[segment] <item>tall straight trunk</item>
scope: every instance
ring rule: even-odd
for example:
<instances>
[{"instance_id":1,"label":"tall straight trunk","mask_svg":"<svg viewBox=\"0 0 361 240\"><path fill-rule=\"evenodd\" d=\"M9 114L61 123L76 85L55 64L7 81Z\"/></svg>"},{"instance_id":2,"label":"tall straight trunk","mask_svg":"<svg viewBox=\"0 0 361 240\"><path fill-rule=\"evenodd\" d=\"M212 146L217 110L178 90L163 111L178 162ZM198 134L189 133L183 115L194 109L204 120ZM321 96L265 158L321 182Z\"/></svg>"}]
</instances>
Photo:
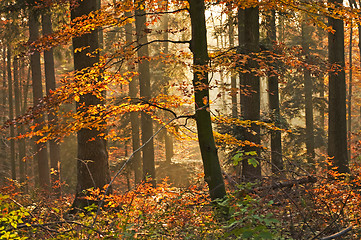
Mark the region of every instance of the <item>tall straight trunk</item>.
<instances>
[{"instance_id":1,"label":"tall straight trunk","mask_svg":"<svg viewBox=\"0 0 361 240\"><path fill-rule=\"evenodd\" d=\"M232 105L231 110L232 114L232 118L236 118L238 117L237 94L237 79L235 74L232 70L231 72L231 103ZM234 17L231 9L230 12L228 15L228 36L230 48L233 48L234 46L234 40L235 36L234 31L234 25L233 23Z\"/></svg>"},{"instance_id":2,"label":"tall straight trunk","mask_svg":"<svg viewBox=\"0 0 361 240\"><path fill-rule=\"evenodd\" d=\"M132 138L132 146L133 152L139 148L140 146L140 135L139 126L140 128L139 113L137 112L131 112L130 115L131 126ZM134 170L135 180L136 184L141 182L142 180L142 165L141 152L139 151L134 154L134 156L132 162L132 166ZM129 96L132 98L137 98L138 96L138 87L137 89L138 83L139 83L137 78L133 78L133 79L129 84ZM126 40L127 44L131 44L133 41L133 27L132 23L127 23L125 26L125 32ZM131 13L128 12L126 13L127 17L130 17ZM127 70L132 71L131 67L129 66Z\"/></svg>"},{"instance_id":3,"label":"tall straight trunk","mask_svg":"<svg viewBox=\"0 0 361 240\"><path fill-rule=\"evenodd\" d=\"M248 86L251 94L241 96L244 110L242 112L245 120L258 121L260 118L260 77L251 72L243 74L243 87ZM259 12L258 7L245 8L244 27L244 32L245 50L249 53L254 53L259 52ZM253 180L261 177L261 166L259 162L256 167L249 163L246 158L242 163L242 177L246 180ZM244 131L244 139L256 144L260 144L260 127L253 123L250 130L254 132ZM247 145L243 148L245 152L256 152L258 157L260 156L260 148ZM257 64L255 60L250 60L246 65L247 68L257 68Z\"/></svg>"},{"instance_id":4,"label":"tall straight trunk","mask_svg":"<svg viewBox=\"0 0 361 240\"><path fill-rule=\"evenodd\" d=\"M110 175L108 159L107 145L104 136L106 129L105 122L103 122L104 126L98 128L84 128L78 131L77 136L78 149L77 158L77 183L75 199L73 203L73 207L82 208L92 203L92 202L83 198L86 194L86 190L90 188L97 188L102 189L110 180ZM82 71L76 74L84 74L85 69L91 67L99 61L99 56L97 53L94 57L94 53L99 47L99 39L97 30L95 30L90 33L82 35L83 36L73 38L73 49L83 48L87 48L82 51L78 51L74 53L74 65L75 71ZM78 2L78 6L71 11L71 18L72 20L97 10L97 0L85 0ZM102 105L105 103L96 96L91 93L86 94L81 96L79 101L76 104L77 112L81 113L89 107L97 105ZM99 77L94 79L87 78L82 81L86 81L91 85L103 80ZM99 117L98 114L94 114L95 118ZM93 56L88 56L90 54Z\"/></svg>"},{"instance_id":5,"label":"tall straight trunk","mask_svg":"<svg viewBox=\"0 0 361 240\"><path fill-rule=\"evenodd\" d=\"M276 127L281 127L280 121L281 119L279 102L279 81L278 76L271 73L268 77L268 86L269 106L271 114L271 118L274 123ZM277 174L283 170L282 146L281 131L271 131L271 153L272 173ZM274 45L276 41L276 14L275 10L272 10L267 17L268 22L267 41L270 47L270 51L275 50Z\"/></svg>"},{"instance_id":6,"label":"tall straight trunk","mask_svg":"<svg viewBox=\"0 0 361 240\"><path fill-rule=\"evenodd\" d=\"M237 14L238 24L238 53L241 53L241 49L244 48L245 42L245 31L244 27L245 21L245 10L240 7L239 6ZM240 93L240 101L241 115L243 118L244 114L244 105L245 105L243 96ZM241 89L245 86L244 81L244 73L243 75L240 71L239 74L239 81L240 89ZM241 66L242 68L245 66Z\"/></svg>"},{"instance_id":7,"label":"tall straight trunk","mask_svg":"<svg viewBox=\"0 0 361 240\"><path fill-rule=\"evenodd\" d=\"M164 139L165 143L166 161L166 163L170 164L173 156L174 155L173 144L173 137L166 130L165 133ZM163 17L163 31L164 29L163 37L164 41L169 39L169 35L168 31L169 27L169 17L166 13ZM168 94L168 84L170 80L168 76L166 76L166 73L164 68L163 73L163 81L166 87L164 87L164 94ZM166 55L169 54L169 44L168 42L164 42L164 52ZM168 1L166 2L167 6L168 6ZM165 67L164 65L163 68Z\"/></svg>"},{"instance_id":8,"label":"tall straight trunk","mask_svg":"<svg viewBox=\"0 0 361 240\"><path fill-rule=\"evenodd\" d=\"M149 51L147 43L148 43L147 34L145 10L144 11L143 1L142 0L136 8L136 15L135 19L136 29L136 33L138 45L142 46L138 51L138 56L140 60L138 67L139 74L140 96L143 99L147 101L151 98L150 71L149 66L149 61L145 58L149 57ZM153 140L151 140L147 145L143 147L142 151L143 155L143 178L150 177L152 178L152 183L155 187L156 182L155 167L154 145ZM151 116L142 111L141 116L141 127L142 135L141 139L143 144L153 137L153 124Z\"/></svg>"},{"instance_id":9,"label":"tall straight trunk","mask_svg":"<svg viewBox=\"0 0 361 240\"><path fill-rule=\"evenodd\" d=\"M7 47L7 64L8 84L8 92L9 112L9 118L10 120L14 119L14 109L13 90L13 86L11 60L12 59L11 52L11 48L9 44ZM12 124L10 127L10 154L11 172L11 176L13 180L16 180L16 165L15 146L15 138L14 140L15 134L14 127Z\"/></svg>"},{"instance_id":10,"label":"tall straight trunk","mask_svg":"<svg viewBox=\"0 0 361 240\"><path fill-rule=\"evenodd\" d=\"M60 148L59 144L57 144L55 140L51 140L47 143L49 144L50 162L50 166L52 170L51 179L52 189L57 195L61 195L60 180L60 175L58 167L61 161L60 156ZM53 50L51 49L44 52L44 64L45 72L46 90L47 94L49 94L56 89L56 85L55 72ZM48 35L53 33L52 28L51 13L52 12L48 11L42 14L42 27L43 35ZM56 125L58 121L58 116L54 113L48 113L48 119L49 125Z\"/></svg>"},{"instance_id":11,"label":"tall straight trunk","mask_svg":"<svg viewBox=\"0 0 361 240\"><path fill-rule=\"evenodd\" d=\"M330 17L328 17L328 25L334 29L334 33L328 32L328 56L330 64L334 65L337 64L338 66L336 71L329 71L329 109L328 132L328 155L332 160L334 165L339 173L345 173L349 172L348 162L347 145L346 107L346 90L345 73L344 69L345 65L344 46L344 29L343 20ZM342 5L343 1L341 0L329 0L329 3Z\"/></svg>"},{"instance_id":12,"label":"tall straight trunk","mask_svg":"<svg viewBox=\"0 0 361 240\"><path fill-rule=\"evenodd\" d=\"M0 183L4 180L7 175L9 168L6 150L7 150L6 145L6 138L4 133L2 130L1 134L2 132L0 139L0 159L1 163L0 167L1 167L0 174L1 180L0 178ZM2 49L3 56L2 61L3 68L2 69L2 93L1 91L2 99L2 104L1 108L2 112L1 119L3 123L6 119L6 97L7 93L6 90L7 86L6 81L7 83L6 68L6 50L5 45Z\"/></svg>"},{"instance_id":13,"label":"tall straight trunk","mask_svg":"<svg viewBox=\"0 0 361 240\"><path fill-rule=\"evenodd\" d=\"M7 84L6 67L6 49L5 45L2 49L3 57L2 62L3 60L3 67L2 72L3 72L2 92L2 105L1 107L2 111L2 115L1 118L3 123L6 119L6 102L7 96L6 98L7 92L6 94Z\"/></svg>"},{"instance_id":14,"label":"tall straight trunk","mask_svg":"<svg viewBox=\"0 0 361 240\"><path fill-rule=\"evenodd\" d=\"M350 28L349 48L349 73L349 77L348 96L348 102L347 100L348 106L348 117L347 121L348 137L348 158L351 159L352 159L351 150L351 142L352 134L351 136L352 128L351 122L352 118L352 81L353 73L352 69L353 65L352 57L352 47L353 29L353 25L351 21Z\"/></svg>"},{"instance_id":15,"label":"tall straight trunk","mask_svg":"<svg viewBox=\"0 0 361 240\"><path fill-rule=\"evenodd\" d=\"M191 50L193 54L193 65L197 66L193 71L193 81L195 100L195 106L196 110L195 117L197 127L198 139L204 168L205 180L208 184L211 199L214 200L223 198L226 194L225 187L222 175L214 139L209 108L209 85L207 68L209 59L207 47L205 11L204 0L189 0L190 9L189 10L190 14L192 31Z\"/></svg>"},{"instance_id":16,"label":"tall straight trunk","mask_svg":"<svg viewBox=\"0 0 361 240\"><path fill-rule=\"evenodd\" d=\"M313 97L312 99L313 87L311 73L308 68L304 68L303 75L304 73L304 85L305 105L305 109L306 131L306 143L307 159L308 163L312 165L314 164L315 152L314 128L313 111ZM308 42L311 37L311 27L306 25L305 23L302 23L302 43L303 53L305 54L307 64L309 61L310 55L309 42Z\"/></svg>"},{"instance_id":17,"label":"tall straight trunk","mask_svg":"<svg viewBox=\"0 0 361 240\"><path fill-rule=\"evenodd\" d=\"M49 190L50 185L49 166L47 152L44 143L35 143L41 138L37 136L34 137L35 153L34 157L38 165L38 169L39 185L45 190ZM43 96L42 78L41 71L40 54L38 51L34 51L30 57L30 61L32 76L33 98L33 104L35 108ZM29 12L29 41L32 42L39 38L39 29L38 14L34 11ZM44 123L44 116L40 116L34 121L37 126L39 126Z\"/></svg>"},{"instance_id":18,"label":"tall straight trunk","mask_svg":"<svg viewBox=\"0 0 361 240\"><path fill-rule=\"evenodd\" d=\"M19 69L18 58L14 57L13 63L14 81L14 86L15 106L15 112L16 116L20 116L21 114L21 101L19 80ZM24 183L26 179L25 172L25 167L26 169L25 162L25 156L26 152L25 145L25 140L26 139L22 138L18 140L19 165L20 183ZM22 134L24 133L23 129L25 128L22 125L18 127L18 135Z\"/></svg>"}]
</instances>

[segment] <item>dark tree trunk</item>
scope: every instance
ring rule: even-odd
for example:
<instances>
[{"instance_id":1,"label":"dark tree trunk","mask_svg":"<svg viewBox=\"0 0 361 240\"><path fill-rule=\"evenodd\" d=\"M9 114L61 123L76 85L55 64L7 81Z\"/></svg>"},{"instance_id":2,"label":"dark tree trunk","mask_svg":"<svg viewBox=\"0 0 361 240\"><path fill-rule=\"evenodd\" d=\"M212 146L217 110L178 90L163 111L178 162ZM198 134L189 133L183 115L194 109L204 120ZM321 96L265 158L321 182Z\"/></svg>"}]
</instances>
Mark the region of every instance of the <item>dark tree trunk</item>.
<instances>
[{"instance_id":1,"label":"dark tree trunk","mask_svg":"<svg viewBox=\"0 0 361 240\"><path fill-rule=\"evenodd\" d=\"M39 183L43 189L48 190L50 186L49 166L47 152L44 143L35 144L41 137L34 137L35 153L34 157L38 165L38 169ZM42 77L41 73L40 54L38 51L34 51L30 57L30 62L32 75L33 99L34 108L38 105L39 101L43 96ZM38 14L34 11L30 11L29 22L29 41L32 42L38 39L39 35L39 29ZM40 116L35 119L35 124L39 126L44 123L44 116Z\"/></svg>"},{"instance_id":2,"label":"dark tree trunk","mask_svg":"<svg viewBox=\"0 0 361 240\"><path fill-rule=\"evenodd\" d=\"M137 112L131 112L130 115L131 126L132 138L132 149L133 151L137 150L140 146L140 135L139 126L140 128L139 113ZM141 182L142 180L142 168L141 153L139 150L136 154L135 152L132 162L132 166L134 170L135 178L135 182L136 184ZM132 98L137 98L138 96L138 89L137 87L139 83L138 84L137 78L133 78L131 82L129 84L129 96ZM127 44L131 44L133 41L133 26L130 22L125 25L125 32L126 40ZM128 68L129 72L134 70L129 67ZM131 13L126 13L128 17L130 17Z\"/></svg>"},{"instance_id":3,"label":"dark tree trunk","mask_svg":"<svg viewBox=\"0 0 361 240\"><path fill-rule=\"evenodd\" d=\"M304 73L304 87L305 103L306 137L306 142L307 160L314 168L315 148L314 132L313 107L313 86L312 82L311 73L308 68L304 68L303 75ZM306 57L306 62L309 63L310 53L309 44L309 40L311 37L311 27L302 22L302 44L303 52Z\"/></svg>"},{"instance_id":4,"label":"dark tree trunk","mask_svg":"<svg viewBox=\"0 0 361 240\"><path fill-rule=\"evenodd\" d=\"M19 74L19 66L17 57L15 57L13 61L14 82L15 107L15 112L16 116L20 116L21 114L21 103L20 88L19 79L20 81ZM26 170L25 157L26 152L25 145L25 140L26 139L22 138L18 140L19 165L20 183L24 183L26 181L25 168ZM18 135L23 134L24 132L24 128L22 125L18 127Z\"/></svg>"},{"instance_id":5,"label":"dark tree trunk","mask_svg":"<svg viewBox=\"0 0 361 240\"><path fill-rule=\"evenodd\" d=\"M278 76L271 73L268 77L268 86L269 106L271 114L271 118L274 123L276 127L281 127L280 121L281 119L279 102L279 91ZM272 173L277 174L283 170L282 147L281 131L271 131L271 155ZM267 17L268 22L267 41L269 45L270 50L275 50L274 45L276 41L276 13L273 9Z\"/></svg>"},{"instance_id":6,"label":"dark tree trunk","mask_svg":"<svg viewBox=\"0 0 361 240\"><path fill-rule=\"evenodd\" d=\"M148 42L147 35L146 18L144 9L143 2L140 2L135 12L136 14L135 20L136 28L136 33L138 45L144 45L138 51L138 56L140 61L138 65L139 77L140 93L140 97L145 100L149 100L151 97L150 72L149 65L149 61L144 58L149 57L149 52L147 42ZM153 140L149 140L151 141L142 149L143 157L143 178L150 177L152 178L152 183L155 187L156 182L155 167L154 145ZM142 135L141 139L143 144L147 142L153 135L153 124L151 116L142 111L141 116L141 127Z\"/></svg>"},{"instance_id":7,"label":"dark tree trunk","mask_svg":"<svg viewBox=\"0 0 361 240\"><path fill-rule=\"evenodd\" d=\"M242 106L243 110L242 111L244 119L254 121L258 121L260 118L260 77L251 72L243 74L243 87L247 86L250 91L250 95L241 95L243 104ZM258 7L245 8L244 27L244 33L245 51L250 54L259 52L259 12ZM253 180L261 177L261 166L259 162L256 167L251 164L250 165L246 158L242 163L242 177L246 180ZM260 144L260 127L253 123L251 129L255 134L249 131L244 131L244 139L256 144ZM258 158L260 155L260 148L247 145L243 148L246 153L256 151ZM249 60L245 67L249 69L258 67L255 60Z\"/></svg>"},{"instance_id":8,"label":"dark tree trunk","mask_svg":"<svg viewBox=\"0 0 361 240\"><path fill-rule=\"evenodd\" d=\"M105 122L103 122L104 126L99 127L98 129L92 128L84 128L78 131L77 136L78 147L77 160L77 183L75 201L74 199L73 207L82 208L92 203L82 197L84 197L86 189L93 188L103 189L104 186L109 183L110 179L107 146L104 136L106 129ZM73 38L73 49L88 47L85 50L74 53L74 65L75 71L84 71L85 68L91 67L99 61L99 55L91 56L87 56L87 54L94 53L95 50L99 48L98 39L98 32L95 30L89 34L85 34L79 37ZM78 6L73 9L71 13L72 20L87 14L93 11L97 10L97 0L85 0L78 2ZM96 96L91 93L86 94L81 96L79 101L76 105L77 111L80 113L84 111L89 107L96 105L102 105L105 103ZM85 79L82 81L88 81L90 85L102 80L99 76L94 79ZM96 113L94 117L99 117ZM85 73L77 73L81 75Z\"/></svg>"},{"instance_id":9,"label":"dark tree trunk","mask_svg":"<svg viewBox=\"0 0 361 240\"><path fill-rule=\"evenodd\" d=\"M7 47L7 64L8 84L8 92L9 112L9 118L10 120L14 119L14 110L13 89L13 82L12 78L11 61L11 49L9 44ZM15 138L14 140L15 134L14 129L14 125L10 125L10 154L11 172L11 176L13 180L16 180L16 165L15 146Z\"/></svg>"},{"instance_id":10,"label":"dark tree trunk","mask_svg":"<svg viewBox=\"0 0 361 240\"><path fill-rule=\"evenodd\" d=\"M352 47L353 29L353 25L351 21L350 28L350 32L349 51L349 78L348 95L348 99L347 104L348 102L348 117L347 121L348 139L348 157L351 161L352 157L351 152L351 143L352 133L351 135L352 129L352 124L351 126L352 120L352 83L353 85L352 80L353 75L352 68L353 64L352 57Z\"/></svg>"},{"instance_id":11,"label":"dark tree trunk","mask_svg":"<svg viewBox=\"0 0 361 240\"><path fill-rule=\"evenodd\" d=\"M334 65L337 64L338 66L336 71L329 71L329 98L328 143L328 155L332 160L334 165L339 173L345 173L349 172L348 162L347 145L346 109L346 92L345 73L344 69L345 65L344 52L344 31L343 20L328 17L328 25L334 29L335 33L328 32L328 55L330 64ZM329 0L329 3L342 5L343 1L341 0Z\"/></svg>"},{"instance_id":12,"label":"dark tree trunk","mask_svg":"<svg viewBox=\"0 0 361 240\"><path fill-rule=\"evenodd\" d=\"M208 74L207 70L209 58L207 50L206 28L205 15L205 8L203 0L189 0L192 31L191 50L193 54L193 65L198 67L194 69L193 78L193 82L195 98L195 105L196 111L195 116L196 120L199 144L204 168L205 180L208 184L211 199L213 200L222 198L226 195L225 188L218 157L213 134L209 108L209 89Z\"/></svg>"},{"instance_id":13,"label":"dark tree trunk","mask_svg":"<svg viewBox=\"0 0 361 240\"><path fill-rule=\"evenodd\" d=\"M2 90L2 103L1 110L2 108L2 113L1 118L3 123L6 119L6 102L7 96L6 98L7 92L6 94L7 84L6 67L6 49L5 45L2 49L3 57L3 67L2 71L3 75Z\"/></svg>"},{"instance_id":14,"label":"dark tree trunk","mask_svg":"<svg viewBox=\"0 0 361 240\"><path fill-rule=\"evenodd\" d=\"M58 166L60 162L60 147L54 139L49 141L50 165L53 173L51 175L51 182L53 190L59 197L61 193L60 182L60 175L59 171ZM48 95L50 92L55 90L56 88L55 72L53 50L44 51L45 80L46 82L46 91ZM51 12L47 12L42 14L42 25L43 35L48 35L53 33L52 29ZM58 121L58 118L55 113L48 113L48 119L49 125L56 125Z\"/></svg>"},{"instance_id":15,"label":"dark tree trunk","mask_svg":"<svg viewBox=\"0 0 361 240\"><path fill-rule=\"evenodd\" d=\"M1 167L0 171L0 175L1 179L0 178L0 183L4 181L6 176L7 178L8 176L8 172L9 168L6 150L7 150L6 146L6 142L5 131L1 131L0 144L0 159L1 163L0 167ZM2 72L2 93L1 91L2 97L2 104L1 108L2 112L1 119L3 123L6 119L6 99L7 91L6 93L7 86L6 81L7 83L6 68L6 48L4 47L2 48L3 52L2 65L3 65Z\"/></svg>"}]
</instances>

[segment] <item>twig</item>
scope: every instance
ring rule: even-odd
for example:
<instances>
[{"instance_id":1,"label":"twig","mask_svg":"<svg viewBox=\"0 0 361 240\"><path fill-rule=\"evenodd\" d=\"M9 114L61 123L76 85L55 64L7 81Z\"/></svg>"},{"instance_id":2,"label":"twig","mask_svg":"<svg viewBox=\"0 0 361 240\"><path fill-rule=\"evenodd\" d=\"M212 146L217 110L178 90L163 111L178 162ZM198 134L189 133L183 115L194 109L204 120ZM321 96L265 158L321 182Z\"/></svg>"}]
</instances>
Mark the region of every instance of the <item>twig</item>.
<instances>
[{"instance_id":1,"label":"twig","mask_svg":"<svg viewBox=\"0 0 361 240\"><path fill-rule=\"evenodd\" d=\"M349 227L344 229L339 232L334 234L320 239L321 240L330 240L335 239L344 235L347 233L352 230L353 226L351 226Z\"/></svg>"}]
</instances>

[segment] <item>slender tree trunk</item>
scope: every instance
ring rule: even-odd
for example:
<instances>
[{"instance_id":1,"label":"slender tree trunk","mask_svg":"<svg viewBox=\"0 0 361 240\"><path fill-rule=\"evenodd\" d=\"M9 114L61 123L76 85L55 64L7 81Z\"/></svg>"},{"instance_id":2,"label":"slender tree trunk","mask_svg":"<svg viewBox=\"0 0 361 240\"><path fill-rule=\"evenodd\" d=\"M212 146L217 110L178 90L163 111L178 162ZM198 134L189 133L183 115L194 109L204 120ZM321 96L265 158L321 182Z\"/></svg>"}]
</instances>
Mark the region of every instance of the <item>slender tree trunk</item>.
<instances>
[{"instance_id":1,"label":"slender tree trunk","mask_svg":"<svg viewBox=\"0 0 361 240\"><path fill-rule=\"evenodd\" d=\"M244 27L245 21L245 10L239 7L238 10L237 14L238 24L238 53L241 53L241 49L244 48L245 42L245 25ZM240 100L241 116L244 117L244 104L245 106L243 94L240 94ZM240 71L239 74L239 81L240 89L244 88L245 84L244 83L244 73L243 75ZM244 68L244 66L240 66L243 68Z\"/></svg>"},{"instance_id":2,"label":"slender tree trunk","mask_svg":"<svg viewBox=\"0 0 361 240\"><path fill-rule=\"evenodd\" d=\"M140 128L139 113L137 112L131 112L130 115L131 126L132 136L132 149L133 151L137 150L140 146L140 137L139 126ZM141 182L142 180L142 164L141 153L139 150L134 156L132 161L132 165L134 170L135 178L135 183L137 184ZM131 82L129 84L129 96L132 98L137 98L138 96L138 89L137 87L139 83L137 78L133 78ZM125 32L126 40L127 44L131 44L133 41L133 26L130 22L125 25ZM130 17L131 13L126 12L127 17ZM128 71L132 71L131 67L128 67Z\"/></svg>"},{"instance_id":3,"label":"slender tree trunk","mask_svg":"<svg viewBox=\"0 0 361 240\"><path fill-rule=\"evenodd\" d=\"M348 106L348 117L347 121L348 137L348 158L352 160L351 149L352 127L351 123L352 117L352 81L353 73L352 69L353 65L352 57L352 49L353 29L353 25L351 21L350 27L350 31L349 48L349 65L350 69L349 72L349 77L348 96L348 102L347 100Z\"/></svg>"},{"instance_id":4,"label":"slender tree trunk","mask_svg":"<svg viewBox=\"0 0 361 240\"><path fill-rule=\"evenodd\" d=\"M52 170L51 179L52 188L56 195L60 196L61 192L60 183L60 173L57 165L61 162L60 155L60 148L59 144L57 144L55 140L50 140L49 143L50 162L50 166ZM48 95L56 89L56 85L55 72L53 50L51 49L44 52L45 79L46 83L46 91ZM43 35L48 35L53 33L52 29L51 12L48 11L42 14L42 25ZM55 113L48 113L48 119L49 125L56 125L58 121L58 118Z\"/></svg>"},{"instance_id":5,"label":"slender tree trunk","mask_svg":"<svg viewBox=\"0 0 361 240\"><path fill-rule=\"evenodd\" d=\"M276 127L281 127L280 121L281 119L279 103L279 87L278 80L279 82L278 76L271 73L268 77L269 106L271 114L271 118L274 123ZM284 169L283 163L282 154L282 144L281 131L271 131L271 153L272 173L277 174ZM267 18L268 22L267 41L269 43L270 49L275 50L274 45L276 41L276 15L275 10L272 10Z\"/></svg>"},{"instance_id":6,"label":"slender tree trunk","mask_svg":"<svg viewBox=\"0 0 361 240\"><path fill-rule=\"evenodd\" d=\"M9 168L6 150L7 150L6 145L6 143L5 130L1 131L0 144L0 159L1 163L0 167L1 167L0 174L1 180L0 178L0 183L4 181L7 176ZM2 112L1 119L3 123L6 119L6 97L7 93L6 91L7 87L6 85L7 80L6 71L6 50L5 45L2 49L3 56L2 63L3 66L2 71L2 92L2 107L1 105Z\"/></svg>"},{"instance_id":7,"label":"slender tree trunk","mask_svg":"<svg viewBox=\"0 0 361 240\"><path fill-rule=\"evenodd\" d=\"M232 118L236 118L238 117L237 94L237 79L235 74L232 70L231 72L231 97L232 109L231 107L232 114ZM235 39L234 30L234 22L233 24L234 17L231 9L230 8L230 12L228 15L228 35L230 48L233 48L234 46L234 37Z\"/></svg>"},{"instance_id":8,"label":"slender tree trunk","mask_svg":"<svg viewBox=\"0 0 361 240\"><path fill-rule=\"evenodd\" d=\"M243 75L244 86L248 86L251 94L242 96L244 107L243 115L245 120L258 121L260 118L260 78L251 72L248 72ZM255 53L259 51L259 12L258 7L245 8L244 29L245 50L249 53ZM242 162L242 177L246 180L253 180L261 177L261 166L259 162L256 167L249 163L247 159ZM245 139L256 144L260 144L260 128L257 124L252 124L251 130L253 133L249 131L244 131L244 135ZM260 149L257 147L253 147L248 145L243 148L246 153L256 151L258 158L260 155ZM248 69L257 68L257 62L250 59L246 66Z\"/></svg>"},{"instance_id":9,"label":"slender tree trunk","mask_svg":"<svg viewBox=\"0 0 361 240\"><path fill-rule=\"evenodd\" d=\"M343 20L330 17L328 17L328 25L334 29L334 33L328 32L328 54L330 64L338 64L337 71L329 71L329 104L328 137L328 155L332 160L334 165L339 173L345 173L349 172L348 162L347 145L346 107L346 90L345 73L344 69L345 65L344 48L344 31ZM342 5L343 1L341 0L329 0L329 3Z\"/></svg>"},{"instance_id":10,"label":"slender tree trunk","mask_svg":"<svg viewBox=\"0 0 361 240\"><path fill-rule=\"evenodd\" d=\"M209 89L208 74L207 70L209 58L207 50L206 25L205 18L205 8L203 0L189 0L192 31L191 50L193 54L193 64L195 67L193 75L193 81L195 100L195 106L196 110L195 117L197 126L198 138L204 168L205 180L208 184L211 199L213 200L222 198L226 195L225 188L218 157L213 134L209 108Z\"/></svg>"},{"instance_id":11,"label":"slender tree trunk","mask_svg":"<svg viewBox=\"0 0 361 240\"><path fill-rule=\"evenodd\" d=\"M166 162L167 164L171 164L172 158L174 154L173 147L173 137L166 130L164 138L165 142ZM164 41L169 39L169 35L168 31L169 27L169 17L166 13L163 17L163 28L164 30L163 37ZM163 81L166 85L168 84L170 80L165 71L163 71ZM164 52L166 55L169 54L169 43L165 41L164 46ZM164 94L168 94L168 87L164 87ZM166 2L167 6L168 6L168 1ZM163 68L165 67L164 65Z\"/></svg>"},{"instance_id":12,"label":"slender tree trunk","mask_svg":"<svg viewBox=\"0 0 361 240\"><path fill-rule=\"evenodd\" d=\"M100 126L98 129L94 128L84 128L78 131L77 136L78 147L77 160L77 183L75 199L73 203L73 207L82 208L92 203L93 202L82 198L86 195L85 191L90 188L97 188L102 189L110 180L107 146L104 136L106 129L105 122L103 122L104 126ZM86 47L83 51L78 51L74 53L74 65L75 71L87 71L83 69L91 67L99 61L99 55L91 56L86 56L91 53L93 54L99 47L98 38L98 33L96 30L88 34L85 34L79 37L73 38L73 49L83 48ZM71 16L72 20L97 10L97 0L85 0L78 2L78 6L71 11ZM79 101L76 105L77 111L80 113L87 110L87 108L96 105L102 105L105 103L96 96L91 93L86 94L81 96ZM102 80L100 76L95 79L85 79L82 81L87 81L90 85ZM94 114L95 118L99 117L98 114ZM85 73L77 73L81 74Z\"/></svg>"},{"instance_id":13,"label":"slender tree trunk","mask_svg":"<svg viewBox=\"0 0 361 240\"><path fill-rule=\"evenodd\" d=\"M49 190L50 185L49 166L47 152L44 143L35 143L41 138L37 136L38 137L34 137L35 145L35 153L34 157L38 165L38 171L39 181L40 187L45 190ZM43 97L43 93L42 80L40 58L40 54L38 51L34 51L30 57L30 62L32 75L33 99L33 104L35 108L39 104L39 100ZM39 29L38 14L33 11L30 11L29 22L29 41L32 42L38 39L39 35ZM44 123L44 116L40 116L35 119L35 124L39 126Z\"/></svg>"},{"instance_id":14,"label":"slender tree trunk","mask_svg":"<svg viewBox=\"0 0 361 240\"><path fill-rule=\"evenodd\" d=\"M7 96L6 98L7 92L6 94L7 84L6 67L6 48L5 46L2 48L3 52L3 70L2 68L3 76L2 93L2 104L1 109L2 107L2 113L3 115L1 117L3 123L6 119L6 102Z\"/></svg>"},{"instance_id":15,"label":"slender tree trunk","mask_svg":"<svg viewBox=\"0 0 361 240\"><path fill-rule=\"evenodd\" d=\"M14 109L13 90L13 86L11 60L12 56L11 55L11 49L9 44L7 47L7 64L8 84L8 90L9 110L9 118L10 120L14 119ZM12 124L10 127L10 155L11 171L11 175L13 180L16 180L16 162L15 145L15 141L14 137L15 137L14 127Z\"/></svg>"},{"instance_id":16,"label":"slender tree trunk","mask_svg":"<svg viewBox=\"0 0 361 240\"><path fill-rule=\"evenodd\" d=\"M13 61L14 82L14 86L15 104L15 112L16 116L20 116L21 114L21 98L20 94L19 77L19 66L17 57L15 57ZM25 145L25 140L26 139L22 138L18 140L19 163L19 165L20 183L24 183L26 179L25 170L26 166L25 165L25 156L26 152ZM20 135L24 133L23 129L25 128L22 125L18 127L18 135Z\"/></svg>"},{"instance_id":17,"label":"slender tree trunk","mask_svg":"<svg viewBox=\"0 0 361 240\"><path fill-rule=\"evenodd\" d=\"M314 132L313 113L313 97L312 99L313 91L313 86L312 82L311 73L309 69L305 68L303 74L304 72L304 83L305 105L305 109L306 131L306 143L307 159L308 163L314 166L315 150ZM310 55L309 42L308 42L311 37L311 28L304 23L302 25L302 45L303 51L306 57L306 62L309 62Z\"/></svg>"},{"instance_id":18,"label":"slender tree trunk","mask_svg":"<svg viewBox=\"0 0 361 240\"><path fill-rule=\"evenodd\" d=\"M149 65L149 61L145 58L149 56L147 33L146 22L145 9L144 11L143 1L141 1L137 7L136 5L136 15L135 19L136 29L136 33L138 45L142 46L138 51L138 56L140 60L138 67L139 74L140 96L143 99L147 101L151 98L150 72ZM150 177L152 178L152 183L155 187L156 182L155 167L154 146L153 139L142 149L143 157L143 178ZM141 139L143 144L147 142L153 135L153 124L151 116L142 111L141 116L141 127L142 135Z\"/></svg>"}]
</instances>

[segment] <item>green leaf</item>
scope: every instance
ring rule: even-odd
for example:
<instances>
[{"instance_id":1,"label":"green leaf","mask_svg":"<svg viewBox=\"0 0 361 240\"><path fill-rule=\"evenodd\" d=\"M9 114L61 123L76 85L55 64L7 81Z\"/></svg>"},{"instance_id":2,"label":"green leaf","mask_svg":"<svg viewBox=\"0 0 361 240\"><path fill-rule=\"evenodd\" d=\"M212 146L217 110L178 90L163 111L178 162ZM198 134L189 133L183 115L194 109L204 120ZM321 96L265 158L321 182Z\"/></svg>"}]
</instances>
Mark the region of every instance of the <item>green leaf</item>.
<instances>
[{"instance_id":1,"label":"green leaf","mask_svg":"<svg viewBox=\"0 0 361 240\"><path fill-rule=\"evenodd\" d=\"M248 158L248 163L249 165L253 165L253 167L258 167L256 166L260 163L254 158L250 158L249 160Z\"/></svg>"}]
</instances>

